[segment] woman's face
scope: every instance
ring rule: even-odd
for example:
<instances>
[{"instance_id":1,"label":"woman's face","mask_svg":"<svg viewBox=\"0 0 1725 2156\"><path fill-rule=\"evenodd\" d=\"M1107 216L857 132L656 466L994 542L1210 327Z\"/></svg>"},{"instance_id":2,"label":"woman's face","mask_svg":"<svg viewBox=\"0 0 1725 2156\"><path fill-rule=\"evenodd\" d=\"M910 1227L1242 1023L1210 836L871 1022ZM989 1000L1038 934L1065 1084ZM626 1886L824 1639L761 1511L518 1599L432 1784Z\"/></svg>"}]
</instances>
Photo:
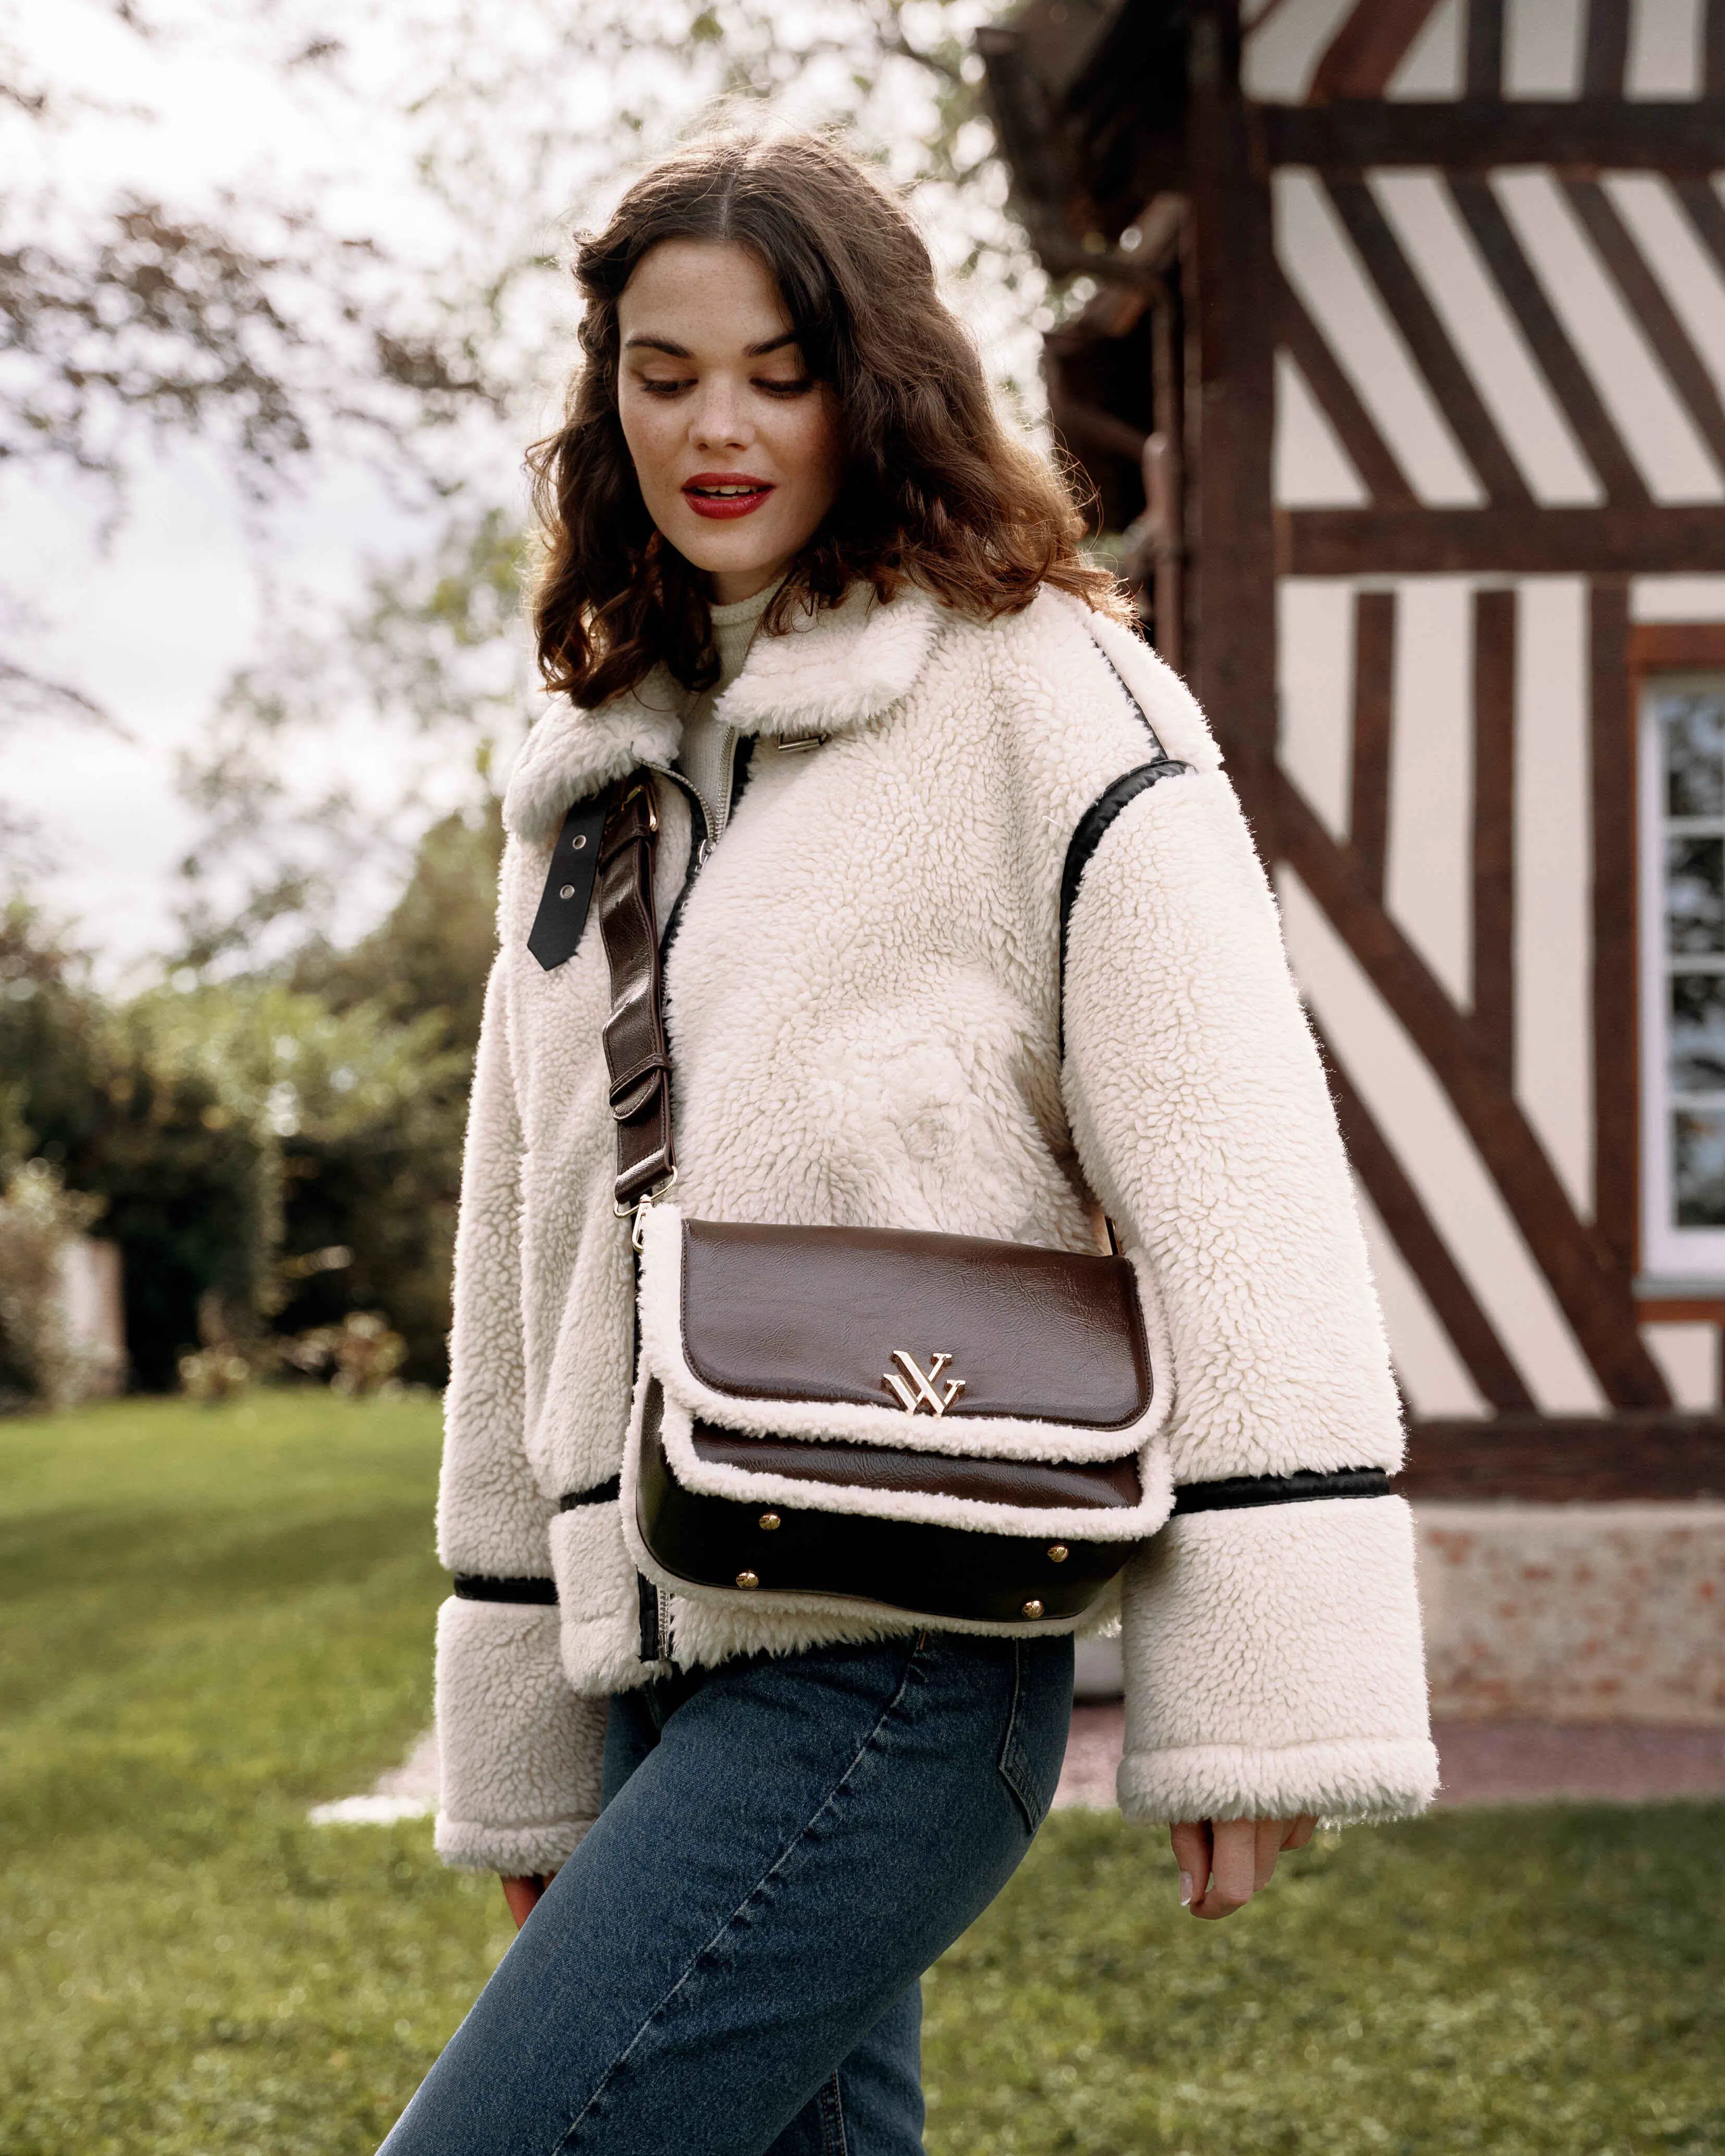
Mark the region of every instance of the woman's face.
<instances>
[{"instance_id":1,"label":"woman's face","mask_svg":"<svg viewBox=\"0 0 1725 2156\"><path fill-rule=\"evenodd\" d=\"M619 299L619 416L646 508L658 530L691 564L709 573L714 600L724 605L753 596L773 582L819 527L839 490L843 454L836 402L830 385L811 381L774 279L755 254L731 244L673 239L657 244L639 264Z\"/></svg>"}]
</instances>

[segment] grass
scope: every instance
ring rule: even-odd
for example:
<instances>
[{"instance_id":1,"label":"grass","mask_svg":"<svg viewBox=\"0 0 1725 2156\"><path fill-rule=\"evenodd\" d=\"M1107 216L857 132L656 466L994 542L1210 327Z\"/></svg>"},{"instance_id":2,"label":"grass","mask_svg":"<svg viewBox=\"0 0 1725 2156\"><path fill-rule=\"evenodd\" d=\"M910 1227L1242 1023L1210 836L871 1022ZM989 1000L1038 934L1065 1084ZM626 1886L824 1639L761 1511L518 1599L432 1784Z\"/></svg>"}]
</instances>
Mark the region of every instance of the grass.
<instances>
[{"instance_id":1,"label":"grass","mask_svg":"<svg viewBox=\"0 0 1725 2156\"><path fill-rule=\"evenodd\" d=\"M510 1936L496 1887L438 1867L426 1826L312 1830L306 1806L361 1788L402 1755L428 1714L429 1622L443 1585L429 1548L436 1413L424 1402L361 1405L300 1392L213 1411L142 1401L0 1430L0 2152L22 2156L359 2156L374 2148ZM1220 1928L1194 1925L1176 1909L1166 1856L1109 1815L1057 1816L1008 1893L931 1976L927 1995L931 2156L1368 2156L1491 2151L1493 2156L1718 2156L1725 2143L1725 1808L1477 1812L1329 1839L1286 1871L1267 1902Z\"/></svg>"}]
</instances>

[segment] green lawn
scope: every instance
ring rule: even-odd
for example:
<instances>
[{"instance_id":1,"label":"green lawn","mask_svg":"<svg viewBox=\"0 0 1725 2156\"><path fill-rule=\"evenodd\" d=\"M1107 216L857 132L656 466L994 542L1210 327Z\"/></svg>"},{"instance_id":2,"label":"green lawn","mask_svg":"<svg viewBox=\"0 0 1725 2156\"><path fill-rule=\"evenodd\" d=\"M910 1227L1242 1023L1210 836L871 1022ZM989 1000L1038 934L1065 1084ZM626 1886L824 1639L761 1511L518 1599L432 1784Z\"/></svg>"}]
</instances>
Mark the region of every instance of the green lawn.
<instances>
[{"instance_id":1,"label":"green lawn","mask_svg":"<svg viewBox=\"0 0 1725 2156\"><path fill-rule=\"evenodd\" d=\"M359 1789L400 1757L428 1714L429 1621L442 1587L429 1546L437 1418L426 1403L357 1405L308 1391L212 1411L143 1402L0 1429L0 2150L6 2156L359 2156L374 2147L509 1936L495 1886L444 1873L430 1856L429 1827L311 1829L307 1804ZM1333 1839L1294 1862L1266 1903L1219 1928L1180 1917L1163 1851L1108 1816L1057 1817L1008 1895L936 1971L927 1989L932 2156L1329 2155L1725 2152L1725 1809L1476 1813Z\"/></svg>"}]
</instances>

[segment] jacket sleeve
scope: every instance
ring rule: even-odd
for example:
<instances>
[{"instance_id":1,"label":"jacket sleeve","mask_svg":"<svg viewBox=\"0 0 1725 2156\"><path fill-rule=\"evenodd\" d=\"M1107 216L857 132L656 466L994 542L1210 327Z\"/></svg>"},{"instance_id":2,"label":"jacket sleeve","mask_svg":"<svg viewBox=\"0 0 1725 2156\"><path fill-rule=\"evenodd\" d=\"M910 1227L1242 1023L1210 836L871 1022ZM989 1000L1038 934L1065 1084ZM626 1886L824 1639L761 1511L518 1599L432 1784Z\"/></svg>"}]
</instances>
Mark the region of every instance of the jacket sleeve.
<instances>
[{"instance_id":1,"label":"jacket sleeve","mask_svg":"<svg viewBox=\"0 0 1725 2156\"><path fill-rule=\"evenodd\" d=\"M1402 1454L1399 1406L1344 1156L1318 1058L1285 959L1275 904L1230 786L1214 768L1164 780L1135 798L1109 828L1086 867L1070 914L1065 1000L1067 1104L1082 1166L1127 1240L1145 1253L1164 1307L1174 1390L1166 1434L1176 1486L1261 1477L1260 1505L1179 1514L1131 1561L1122 1585L1127 1739L1118 1794L1127 1817L1163 1821L1313 1813L1333 1820L1395 1817L1420 1810L1435 1794L1409 1511L1399 1496L1297 1496L1296 1471L1397 1467Z\"/></svg>"},{"instance_id":2,"label":"jacket sleeve","mask_svg":"<svg viewBox=\"0 0 1725 2156\"><path fill-rule=\"evenodd\" d=\"M438 1517L439 1555L453 1573L487 1580L550 1579L549 1522L556 1509L539 1491L526 1460L521 1278L521 1134L511 1068L506 978L500 959L488 990L470 1112L456 1247L451 1364ZM436 1707L443 1786L435 1845L449 1864L517 1876L555 1870L571 1853L597 1816L606 1702L576 1695L560 1665L557 1604L451 1597L440 1609L438 1629Z\"/></svg>"}]
</instances>

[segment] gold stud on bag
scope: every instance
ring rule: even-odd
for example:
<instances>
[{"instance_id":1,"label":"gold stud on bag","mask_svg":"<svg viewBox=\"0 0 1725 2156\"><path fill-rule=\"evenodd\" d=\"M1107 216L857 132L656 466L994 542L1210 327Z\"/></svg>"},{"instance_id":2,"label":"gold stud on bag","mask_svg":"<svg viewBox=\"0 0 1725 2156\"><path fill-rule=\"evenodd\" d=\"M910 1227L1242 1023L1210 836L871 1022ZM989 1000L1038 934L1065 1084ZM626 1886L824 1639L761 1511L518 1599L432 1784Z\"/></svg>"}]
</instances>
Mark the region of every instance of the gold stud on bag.
<instances>
[{"instance_id":1,"label":"gold stud on bag","mask_svg":"<svg viewBox=\"0 0 1725 2156\"><path fill-rule=\"evenodd\" d=\"M1154 1375L1137 1273L1127 1257L916 1231L701 1221L662 1201L675 1176L660 947L652 890L658 824L644 773L617 788L600 838L597 897L613 996L603 1037L618 1138L617 1214L632 1219L641 1260L639 1400L621 1494L646 1558L664 1578L712 1594L862 1602L919 1616L1007 1630L1072 1621L1094 1605L1136 1548L1168 1517L1173 1491L1156 1436L1167 1403ZM881 1342L919 1337L950 1343L926 1357Z\"/></svg>"}]
</instances>

